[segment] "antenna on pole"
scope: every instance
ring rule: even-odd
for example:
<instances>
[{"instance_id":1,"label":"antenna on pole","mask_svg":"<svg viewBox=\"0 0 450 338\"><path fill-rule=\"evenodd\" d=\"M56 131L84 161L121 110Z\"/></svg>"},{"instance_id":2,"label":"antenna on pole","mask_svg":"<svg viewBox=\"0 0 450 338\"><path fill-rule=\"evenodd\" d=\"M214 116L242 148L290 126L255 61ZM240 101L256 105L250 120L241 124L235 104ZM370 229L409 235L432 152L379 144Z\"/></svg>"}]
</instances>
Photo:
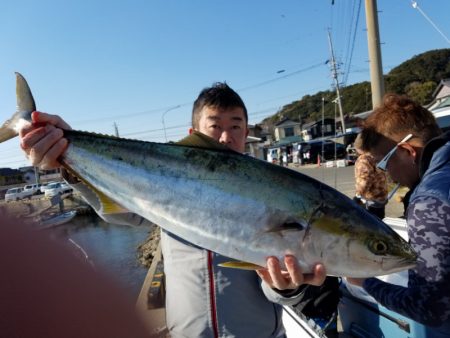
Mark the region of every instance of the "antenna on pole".
<instances>
[{"instance_id":1,"label":"antenna on pole","mask_svg":"<svg viewBox=\"0 0 450 338\"><path fill-rule=\"evenodd\" d=\"M330 49L331 56L331 60L332 76L335 83L336 89L337 99L341 121L342 129L342 133L345 133L346 127L345 129L345 124L341 99L339 85L336 63L334 55L333 46L331 37L330 30L328 30L328 37Z\"/></svg>"}]
</instances>

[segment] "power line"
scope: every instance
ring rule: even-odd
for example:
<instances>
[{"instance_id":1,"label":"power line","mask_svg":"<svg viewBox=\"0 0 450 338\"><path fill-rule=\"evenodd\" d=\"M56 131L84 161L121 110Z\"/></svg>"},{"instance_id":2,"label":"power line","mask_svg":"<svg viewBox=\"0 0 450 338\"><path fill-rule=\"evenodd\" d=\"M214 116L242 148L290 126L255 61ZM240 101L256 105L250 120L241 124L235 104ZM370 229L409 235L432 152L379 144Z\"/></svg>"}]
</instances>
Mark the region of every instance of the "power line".
<instances>
[{"instance_id":1,"label":"power line","mask_svg":"<svg viewBox=\"0 0 450 338\"><path fill-rule=\"evenodd\" d=\"M251 89L253 89L264 85L284 79L304 72L311 70L320 66L324 65L326 62L321 62L311 66L292 72L276 78L268 80L252 85L238 89L239 92L245 91Z\"/></svg>"},{"instance_id":2,"label":"power line","mask_svg":"<svg viewBox=\"0 0 450 338\"><path fill-rule=\"evenodd\" d=\"M0 149L0 153L3 154L17 152L18 148L19 149L16 145L16 147L4 149Z\"/></svg>"},{"instance_id":3,"label":"power line","mask_svg":"<svg viewBox=\"0 0 450 338\"><path fill-rule=\"evenodd\" d=\"M418 10L433 27L441 34L448 44L450 44L450 40L449 39L437 26L422 10L419 6L417 2L413 0L411 0L411 3L413 8Z\"/></svg>"},{"instance_id":4,"label":"power line","mask_svg":"<svg viewBox=\"0 0 450 338\"><path fill-rule=\"evenodd\" d=\"M358 27L360 14L361 8L361 0L358 0L358 6L355 25L353 31L353 38L351 43L351 47L350 51L346 65L346 69L344 73L344 78L343 82L345 86L346 85L350 71L354 49L356 37L356 35Z\"/></svg>"},{"instance_id":5,"label":"power line","mask_svg":"<svg viewBox=\"0 0 450 338\"><path fill-rule=\"evenodd\" d=\"M140 131L128 133L121 134L124 136L128 136L141 134L146 133L151 133L160 131L164 131L164 128L157 128L158 129L152 129ZM188 124L182 124L184 125L179 125L168 127L165 128L166 130L173 129L185 128L189 128L191 126Z\"/></svg>"},{"instance_id":6,"label":"power line","mask_svg":"<svg viewBox=\"0 0 450 338\"><path fill-rule=\"evenodd\" d=\"M17 154L13 156L2 156L3 158L12 159L21 158L25 160L26 160L24 155L22 154Z\"/></svg>"},{"instance_id":7,"label":"power line","mask_svg":"<svg viewBox=\"0 0 450 338\"><path fill-rule=\"evenodd\" d=\"M122 136L132 136L141 134L152 133L163 131L164 131L164 128L155 128L156 129L151 129L133 132L127 133L123 133ZM275 111L279 108L277 105L276 107L272 107L257 111L249 113L248 116L253 116L257 115L266 114L267 112L271 112ZM174 129L187 128L191 127L191 125L187 123L178 125L172 126L170 126L165 128L167 130Z\"/></svg>"},{"instance_id":8,"label":"power line","mask_svg":"<svg viewBox=\"0 0 450 338\"><path fill-rule=\"evenodd\" d=\"M164 139L165 135L163 134L159 135L146 136L139 138L139 140L151 140L160 139ZM186 132L182 133L167 134L168 139L169 138L181 138L186 136L189 134Z\"/></svg>"},{"instance_id":9,"label":"power line","mask_svg":"<svg viewBox=\"0 0 450 338\"><path fill-rule=\"evenodd\" d=\"M13 161L2 162L4 163L8 163L6 164L10 163L27 163L27 160L25 159L21 160ZM5 164L0 164L0 167L3 167ZM2 163L1 161L0 163Z\"/></svg>"},{"instance_id":10,"label":"power line","mask_svg":"<svg viewBox=\"0 0 450 338\"><path fill-rule=\"evenodd\" d=\"M81 124L88 123L106 121L104 120L119 119L128 118L142 115L146 115L150 114L161 113L168 109L173 107L173 105L170 106L161 108L156 108L143 111L135 113L130 113L112 116L101 118L85 120L74 121L73 123ZM192 105L193 101L189 102L187 102L180 104L177 105L178 108L185 106Z\"/></svg>"},{"instance_id":11,"label":"power line","mask_svg":"<svg viewBox=\"0 0 450 338\"><path fill-rule=\"evenodd\" d=\"M113 119L116 120L138 116L158 113L162 113L168 109L175 107L173 105L165 107L149 109L147 110L135 113L130 113L111 116L100 118L75 121L71 123L76 124L82 124L95 122L108 121ZM289 73L279 77L268 80L252 85L238 89L237 91L241 92L259 87L278 81L282 80L313 69L322 66L327 62L321 62L311 66ZM185 106L191 106L193 103L193 101L177 104L176 105L178 109Z\"/></svg>"},{"instance_id":12,"label":"power line","mask_svg":"<svg viewBox=\"0 0 450 338\"><path fill-rule=\"evenodd\" d=\"M355 19L355 1L353 0L352 2L351 15L351 19L348 31L348 34L346 48L344 62L344 64L347 64L348 59L350 52L350 47L352 39L353 30L353 26Z\"/></svg>"}]
</instances>

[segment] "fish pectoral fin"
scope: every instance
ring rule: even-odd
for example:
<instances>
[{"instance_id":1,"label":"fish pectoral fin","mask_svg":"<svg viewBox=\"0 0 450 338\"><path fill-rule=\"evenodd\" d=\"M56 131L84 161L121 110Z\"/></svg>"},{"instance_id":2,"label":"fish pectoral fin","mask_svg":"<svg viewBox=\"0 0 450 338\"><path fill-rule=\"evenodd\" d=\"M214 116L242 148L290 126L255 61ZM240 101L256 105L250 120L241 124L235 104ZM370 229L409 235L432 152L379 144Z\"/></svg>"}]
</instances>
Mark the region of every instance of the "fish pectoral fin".
<instances>
[{"instance_id":1,"label":"fish pectoral fin","mask_svg":"<svg viewBox=\"0 0 450 338\"><path fill-rule=\"evenodd\" d=\"M112 214L124 213L128 213L129 211L117 203L101 192L97 190L95 191L99 199L101 207L100 212L105 215Z\"/></svg>"},{"instance_id":2,"label":"fish pectoral fin","mask_svg":"<svg viewBox=\"0 0 450 338\"><path fill-rule=\"evenodd\" d=\"M64 162L64 159L62 159L61 162L70 175L74 176L77 179L81 181L81 183L88 187L96 196L99 200L100 208L99 213L106 215L111 214L128 213L129 211L100 191L89 182L80 175Z\"/></svg>"},{"instance_id":3,"label":"fish pectoral fin","mask_svg":"<svg viewBox=\"0 0 450 338\"><path fill-rule=\"evenodd\" d=\"M232 150L222 144L218 142L214 139L200 132L194 131L193 133L179 141L174 144L183 146L187 146L192 147L208 149L216 149L232 151Z\"/></svg>"},{"instance_id":4,"label":"fish pectoral fin","mask_svg":"<svg viewBox=\"0 0 450 338\"><path fill-rule=\"evenodd\" d=\"M273 227L265 231L268 232L273 232L292 231L302 231L306 229L306 227L300 223L295 221L287 221L283 223L276 225Z\"/></svg>"},{"instance_id":5,"label":"fish pectoral fin","mask_svg":"<svg viewBox=\"0 0 450 338\"><path fill-rule=\"evenodd\" d=\"M228 261L230 262L226 262L218 264L221 267L232 268L236 269L249 270L256 270L263 269L264 267L259 265L247 262L239 261Z\"/></svg>"}]
</instances>

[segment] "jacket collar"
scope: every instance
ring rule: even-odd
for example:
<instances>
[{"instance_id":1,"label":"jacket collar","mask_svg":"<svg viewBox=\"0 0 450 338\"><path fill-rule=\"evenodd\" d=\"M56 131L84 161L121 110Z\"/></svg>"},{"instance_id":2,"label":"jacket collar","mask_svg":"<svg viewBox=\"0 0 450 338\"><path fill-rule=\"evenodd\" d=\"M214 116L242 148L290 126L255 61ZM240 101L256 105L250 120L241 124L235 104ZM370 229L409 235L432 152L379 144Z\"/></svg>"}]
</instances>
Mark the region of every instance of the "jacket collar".
<instances>
[{"instance_id":1,"label":"jacket collar","mask_svg":"<svg viewBox=\"0 0 450 338\"><path fill-rule=\"evenodd\" d=\"M444 133L437 137L430 140L425 146L423 150L419 164L419 175L421 180L425 173L429 169L431 165L432 168L439 166L443 163L447 162L450 158L447 156L442 156L446 154L450 156L450 151L445 151L445 154L441 154L439 151L439 156L434 156L438 149L445 145L446 143L450 141L450 130L449 132Z\"/></svg>"}]
</instances>

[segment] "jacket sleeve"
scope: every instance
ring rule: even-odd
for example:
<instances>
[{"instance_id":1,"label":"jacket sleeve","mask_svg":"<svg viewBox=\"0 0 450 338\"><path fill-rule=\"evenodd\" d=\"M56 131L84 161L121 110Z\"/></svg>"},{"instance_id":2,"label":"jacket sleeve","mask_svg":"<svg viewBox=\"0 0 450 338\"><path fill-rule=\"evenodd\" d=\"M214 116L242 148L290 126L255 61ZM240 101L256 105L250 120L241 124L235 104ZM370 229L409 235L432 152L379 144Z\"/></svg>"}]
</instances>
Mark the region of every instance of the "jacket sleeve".
<instances>
[{"instance_id":1,"label":"jacket sleeve","mask_svg":"<svg viewBox=\"0 0 450 338\"><path fill-rule=\"evenodd\" d=\"M131 212L127 212L115 214L102 214L100 202L95 192L84 183L68 173L66 170L62 169L62 175L65 181L69 184L76 190L80 193L83 198L94 210L102 219L109 223L133 226L151 226L155 224L142 217L136 214Z\"/></svg>"},{"instance_id":2,"label":"jacket sleeve","mask_svg":"<svg viewBox=\"0 0 450 338\"><path fill-rule=\"evenodd\" d=\"M365 281L363 286L366 291L385 307L404 315L418 322L431 326L438 326L450 319L450 211L450 204L435 197L425 196L414 200L408 209L408 224L411 243L419 256L416 268L409 271L409 278L408 287L402 287L383 282L375 278L370 278Z\"/></svg>"},{"instance_id":3,"label":"jacket sleeve","mask_svg":"<svg viewBox=\"0 0 450 338\"><path fill-rule=\"evenodd\" d=\"M301 301L304 295L305 291L305 285L300 286L297 290L288 290L284 291L280 290L276 290L272 288L266 283L263 281L261 281L261 287L264 294L269 301L279 304L284 305L295 305Z\"/></svg>"},{"instance_id":4,"label":"jacket sleeve","mask_svg":"<svg viewBox=\"0 0 450 338\"><path fill-rule=\"evenodd\" d=\"M404 287L395 285L381 281L375 278L368 278L363 285L364 289L382 305L391 310L399 313L416 321L429 326L438 326L444 323L449 317L450 309L448 301L449 287L440 283L428 283L428 285L409 287ZM444 292L448 296L444 297Z\"/></svg>"}]
</instances>

